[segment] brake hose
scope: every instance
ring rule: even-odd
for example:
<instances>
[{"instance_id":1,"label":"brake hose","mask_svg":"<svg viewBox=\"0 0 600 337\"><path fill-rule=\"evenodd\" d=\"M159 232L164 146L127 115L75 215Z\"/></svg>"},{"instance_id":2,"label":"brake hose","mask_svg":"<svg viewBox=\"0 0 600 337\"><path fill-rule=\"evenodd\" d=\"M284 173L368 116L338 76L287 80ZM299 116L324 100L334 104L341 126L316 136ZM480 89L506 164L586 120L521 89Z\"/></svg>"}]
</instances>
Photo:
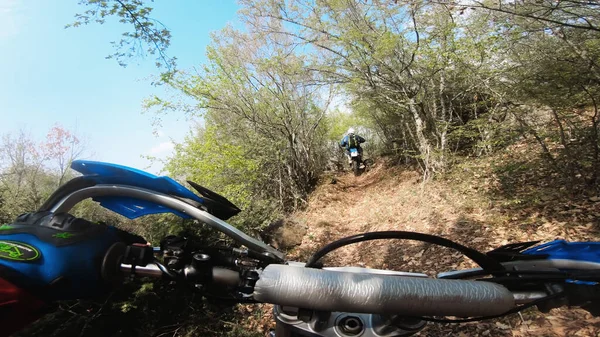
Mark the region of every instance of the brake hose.
<instances>
[{"instance_id":1,"label":"brake hose","mask_svg":"<svg viewBox=\"0 0 600 337\"><path fill-rule=\"evenodd\" d=\"M330 243L313 254L307 262L305 266L311 268L317 268L317 262L328 253L344 246L360 242L381 239L393 239L412 240L425 242L453 249L461 253L475 262L486 272L493 275L498 274L503 274L506 270L504 266L496 260L476 250L462 245L450 240L438 236L414 232L404 231L381 231L377 232L370 232L347 237L335 241Z\"/></svg>"}]
</instances>

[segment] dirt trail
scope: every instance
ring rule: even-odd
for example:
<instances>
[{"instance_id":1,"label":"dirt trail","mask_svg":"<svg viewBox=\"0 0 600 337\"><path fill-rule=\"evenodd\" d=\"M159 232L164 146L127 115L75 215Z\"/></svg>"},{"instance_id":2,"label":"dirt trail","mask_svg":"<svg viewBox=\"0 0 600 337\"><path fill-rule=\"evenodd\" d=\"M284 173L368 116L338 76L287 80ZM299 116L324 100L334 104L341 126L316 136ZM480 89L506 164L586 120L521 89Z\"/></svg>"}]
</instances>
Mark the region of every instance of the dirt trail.
<instances>
[{"instance_id":1,"label":"dirt trail","mask_svg":"<svg viewBox=\"0 0 600 337\"><path fill-rule=\"evenodd\" d=\"M313 193L307 209L294 215L292 219L309 227L301 245L288 254L291 259L304 261L321 246L342 237L368 231L393 230L404 230L440 235L471 247L484 251L512 242L535 240L551 240L559 237L571 240L587 240L595 238L589 234L589 225L567 226L555 220L539 221L534 225L522 224L505 211L500 209L476 187L465 185L459 188L445 181L436 181L425 184L420 183L418 174L396 168L387 168L384 163L378 163L371 171L357 178L349 174L337 176L335 184L324 183ZM430 324L419 336L600 336L600 320L579 309L555 309L545 315L533 310L497 320L457 325L447 324ZM395 240L379 240L358 244L340 249L324 260L326 265L349 265L417 272L425 272L431 275L441 271L474 266L458 253L447 249L421 243Z\"/></svg>"}]
</instances>

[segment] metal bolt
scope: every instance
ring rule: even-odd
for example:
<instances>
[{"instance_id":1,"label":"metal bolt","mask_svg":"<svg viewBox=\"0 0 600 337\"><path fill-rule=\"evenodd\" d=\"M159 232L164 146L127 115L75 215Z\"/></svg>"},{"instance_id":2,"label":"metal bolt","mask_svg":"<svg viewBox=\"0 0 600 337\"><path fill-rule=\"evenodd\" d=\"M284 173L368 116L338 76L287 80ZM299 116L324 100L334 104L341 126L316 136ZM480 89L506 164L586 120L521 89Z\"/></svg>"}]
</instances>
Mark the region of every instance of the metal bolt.
<instances>
[{"instance_id":1,"label":"metal bolt","mask_svg":"<svg viewBox=\"0 0 600 337\"><path fill-rule=\"evenodd\" d=\"M353 316L347 316L342 319L339 323L339 327L342 332L348 335L354 336L359 334L363 331L364 327L364 326L360 318Z\"/></svg>"}]
</instances>

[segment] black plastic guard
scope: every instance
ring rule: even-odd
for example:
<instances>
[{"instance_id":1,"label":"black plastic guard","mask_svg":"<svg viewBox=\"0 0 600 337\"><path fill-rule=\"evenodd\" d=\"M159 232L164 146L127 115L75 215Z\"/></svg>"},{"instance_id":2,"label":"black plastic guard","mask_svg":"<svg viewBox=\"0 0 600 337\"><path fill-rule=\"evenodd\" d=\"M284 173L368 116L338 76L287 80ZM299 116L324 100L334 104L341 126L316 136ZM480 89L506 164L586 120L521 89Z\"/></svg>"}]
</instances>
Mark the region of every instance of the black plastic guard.
<instances>
[{"instance_id":1,"label":"black plastic guard","mask_svg":"<svg viewBox=\"0 0 600 337\"><path fill-rule=\"evenodd\" d=\"M200 195L203 199L203 205L209 213L219 218L219 219L226 220L236 215L242 211L239 208L226 198L217 193L206 188L192 181L187 181Z\"/></svg>"},{"instance_id":2,"label":"black plastic guard","mask_svg":"<svg viewBox=\"0 0 600 337\"><path fill-rule=\"evenodd\" d=\"M495 259L500 262L505 262L519 260L533 260L542 259L546 257L546 255L531 255L521 254L522 251L535 245L541 241L531 241L529 242L515 243L504 245L486 253L486 255Z\"/></svg>"}]
</instances>

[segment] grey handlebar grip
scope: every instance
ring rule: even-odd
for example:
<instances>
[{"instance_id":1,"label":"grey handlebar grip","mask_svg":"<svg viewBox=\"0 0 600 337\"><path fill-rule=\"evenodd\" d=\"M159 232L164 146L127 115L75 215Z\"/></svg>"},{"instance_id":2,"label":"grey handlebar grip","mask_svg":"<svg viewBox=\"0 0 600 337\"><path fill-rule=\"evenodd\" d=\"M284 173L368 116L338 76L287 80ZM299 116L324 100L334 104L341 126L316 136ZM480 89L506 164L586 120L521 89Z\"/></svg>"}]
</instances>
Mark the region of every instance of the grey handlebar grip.
<instances>
[{"instance_id":1,"label":"grey handlebar grip","mask_svg":"<svg viewBox=\"0 0 600 337\"><path fill-rule=\"evenodd\" d=\"M255 286L254 298L262 302L315 310L381 314L393 314L415 316L424 316L441 315L462 317L479 316L489 316L501 314L515 307L515 302L512 293L504 287L497 284L479 281L451 280L342 272L282 265L270 265L265 268Z\"/></svg>"}]
</instances>

